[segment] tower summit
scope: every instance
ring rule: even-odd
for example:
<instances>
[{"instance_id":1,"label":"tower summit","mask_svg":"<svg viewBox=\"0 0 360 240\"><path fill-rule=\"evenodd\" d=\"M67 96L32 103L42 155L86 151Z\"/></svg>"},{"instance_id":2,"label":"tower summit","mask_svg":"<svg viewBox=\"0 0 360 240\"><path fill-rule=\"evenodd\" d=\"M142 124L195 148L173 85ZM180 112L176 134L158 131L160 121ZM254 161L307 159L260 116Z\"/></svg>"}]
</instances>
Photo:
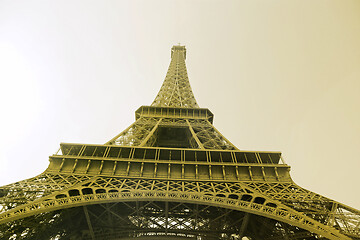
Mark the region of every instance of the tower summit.
<instances>
[{"instance_id":1,"label":"tower summit","mask_svg":"<svg viewBox=\"0 0 360 240\"><path fill-rule=\"evenodd\" d=\"M283 163L280 152L258 151L240 151L213 126L213 115L210 110L198 106L190 86L185 63L187 49L183 46L173 46L171 50L171 62L161 89L150 106L141 106L135 113L135 122L104 145L61 143L59 153L50 156L48 168L38 176L0 187L0 239L135 239L190 239L205 240L246 238L253 240L297 239L301 240L320 239L343 240L360 239L360 211L302 188L293 182L289 173L290 167Z\"/></svg>"},{"instance_id":2,"label":"tower summit","mask_svg":"<svg viewBox=\"0 0 360 240\"><path fill-rule=\"evenodd\" d=\"M186 50L185 46L173 46L171 50L171 60L169 68L166 77L160 90L154 101L151 106L164 107L176 107L197 108L198 106L190 86L185 63L186 55Z\"/></svg>"}]
</instances>

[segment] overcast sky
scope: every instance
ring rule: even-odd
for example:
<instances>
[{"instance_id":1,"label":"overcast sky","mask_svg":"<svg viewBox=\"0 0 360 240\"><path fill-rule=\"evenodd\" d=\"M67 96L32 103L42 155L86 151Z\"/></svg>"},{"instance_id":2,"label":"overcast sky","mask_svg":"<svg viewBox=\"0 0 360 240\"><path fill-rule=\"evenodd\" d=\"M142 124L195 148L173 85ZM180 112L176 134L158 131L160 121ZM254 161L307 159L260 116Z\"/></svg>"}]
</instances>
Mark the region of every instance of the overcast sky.
<instances>
[{"instance_id":1,"label":"overcast sky","mask_svg":"<svg viewBox=\"0 0 360 240\"><path fill-rule=\"evenodd\" d=\"M187 65L190 82L199 105L210 109L215 115L214 126L241 150L270 150L281 151L296 183L303 187L356 208L360 209L359 171L360 163L360 1L337 0L227 1L193 0L165 1L29 1L0 0L0 78L1 82L0 167L0 186L40 174L48 166L48 156L57 152L60 142L89 143L104 143L123 130L134 121L134 111L142 105L150 105L160 88L170 62L170 48L179 42L187 47Z\"/></svg>"}]
</instances>

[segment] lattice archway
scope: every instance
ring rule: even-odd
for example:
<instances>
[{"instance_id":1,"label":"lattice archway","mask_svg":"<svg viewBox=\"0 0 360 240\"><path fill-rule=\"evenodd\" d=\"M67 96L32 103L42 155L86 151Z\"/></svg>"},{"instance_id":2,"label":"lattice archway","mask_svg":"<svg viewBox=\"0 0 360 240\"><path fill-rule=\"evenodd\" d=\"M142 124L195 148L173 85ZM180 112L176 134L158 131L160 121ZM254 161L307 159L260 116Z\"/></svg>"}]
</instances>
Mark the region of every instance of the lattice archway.
<instances>
[{"instance_id":1,"label":"lattice archway","mask_svg":"<svg viewBox=\"0 0 360 240\"><path fill-rule=\"evenodd\" d=\"M70 196L63 193L58 194L52 199L48 198L41 201L23 205L8 211L6 215L1 215L0 222L9 222L10 226L12 221L59 210L82 206L86 209L89 206L93 205L119 203L124 203L155 202L169 203L192 204L204 206L215 207L244 213L244 219L247 214L259 216L277 221L281 226L283 222L289 226L293 226L306 231L302 231L302 234L307 231L329 239L349 239L339 233L335 235L325 226L308 217L280 204L268 202L260 197L252 194L246 194L238 195L237 199L233 196L227 195L215 196L196 193L177 192L139 191L131 191L125 192L111 191L103 189L96 189L85 187L79 190L73 188L67 192L77 194ZM163 221L156 219L159 224L163 224L167 221L165 229L167 229L171 216L165 214L169 211L165 207L163 214L165 213ZM138 224L134 218L134 225ZM245 231L245 225L243 230L239 229L244 233ZM87 225L91 226L90 221ZM179 217L175 218L177 222ZM189 207L189 211L193 211ZM214 225L210 228L214 229ZM135 232L139 233L139 229Z\"/></svg>"}]
</instances>

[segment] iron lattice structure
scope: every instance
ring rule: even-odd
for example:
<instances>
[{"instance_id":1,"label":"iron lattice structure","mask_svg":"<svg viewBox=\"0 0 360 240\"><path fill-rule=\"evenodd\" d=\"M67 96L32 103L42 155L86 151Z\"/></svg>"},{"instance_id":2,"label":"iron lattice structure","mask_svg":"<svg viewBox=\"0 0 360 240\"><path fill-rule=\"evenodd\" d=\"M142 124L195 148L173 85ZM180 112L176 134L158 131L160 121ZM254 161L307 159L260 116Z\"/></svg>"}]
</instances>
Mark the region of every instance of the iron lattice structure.
<instances>
[{"instance_id":1,"label":"iron lattice structure","mask_svg":"<svg viewBox=\"0 0 360 240\"><path fill-rule=\"evenodd\" d=\"M151 106L142 106L135 113L136 121L121 133L103 145L62 143L59 152L51 156L49 167L36 177L0 187L0 239L7 239L198 239L247 239L255 240L296 239L360 239L360 211L302 188L293 182L289 173L290 167L283 162L280 152L240 151L212 125L214 115L207 109L198 107L190 86L185 65L186 51L185 46L173 46L171 53L171 62L164 83Z\"/></svg>"}]
</instances>

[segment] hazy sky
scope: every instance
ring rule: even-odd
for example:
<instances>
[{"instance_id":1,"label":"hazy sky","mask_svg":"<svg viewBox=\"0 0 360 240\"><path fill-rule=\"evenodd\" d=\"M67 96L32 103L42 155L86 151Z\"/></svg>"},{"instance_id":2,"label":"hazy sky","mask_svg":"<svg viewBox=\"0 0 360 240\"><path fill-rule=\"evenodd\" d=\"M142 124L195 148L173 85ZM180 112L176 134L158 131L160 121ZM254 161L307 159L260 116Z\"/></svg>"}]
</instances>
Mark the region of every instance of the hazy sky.
<instances>
[{"instance_id":1,"label":"hazy sky","mask_svg":"<svg viewBox=\"0 0 360 240\"><path fill-rule=\"evenodd\" d=\"M48 156L56 152L60 142L91 143L104 143L123 130L134 121L134 111L142 105L150 105L160 88L170 62L170 50L173 44L186 44L188 74L193 91L200 106L209 108L215 115L214 125L241 150L274 150L282 152L286 162L292 167L291 173L295 182L303 187L356 208L360 209L359 175L360 171L360 1L335 0L229 1L217 0L145 1L29 1L0 0L0 77L1 81L0 168L0 186L40 174L48 166Z\"/></svg>"}]
</instances>

